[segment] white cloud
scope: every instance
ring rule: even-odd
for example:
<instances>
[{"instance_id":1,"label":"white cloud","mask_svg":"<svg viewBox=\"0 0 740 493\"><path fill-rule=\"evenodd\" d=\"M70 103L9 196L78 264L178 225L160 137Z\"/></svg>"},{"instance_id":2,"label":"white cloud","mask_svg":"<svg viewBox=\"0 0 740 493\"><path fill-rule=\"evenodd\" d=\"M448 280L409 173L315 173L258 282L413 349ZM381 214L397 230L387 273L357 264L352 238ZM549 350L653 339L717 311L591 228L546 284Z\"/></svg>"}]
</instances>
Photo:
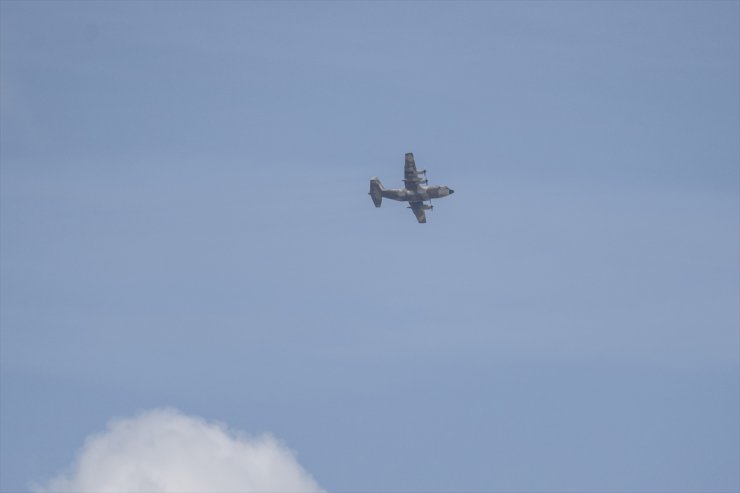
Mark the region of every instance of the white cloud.
<instances>
[{"instance_id":1,"label":"white cloud","mask_svg":"<svg viewBox=\"0 0 740 493\"><path fill-rule=\"evenodd\" d=\"M320 492L321 488L298 463L291 452L269 435L253 438L235 433L218 424L210 423L200 418L187 416L173 409L156 409L131 418L112 420L104 432L88 438L75 463L69 472L36 489L40 492L99 493L220 492L260 493L267 492Z\"/></svg>"}]
</instances>

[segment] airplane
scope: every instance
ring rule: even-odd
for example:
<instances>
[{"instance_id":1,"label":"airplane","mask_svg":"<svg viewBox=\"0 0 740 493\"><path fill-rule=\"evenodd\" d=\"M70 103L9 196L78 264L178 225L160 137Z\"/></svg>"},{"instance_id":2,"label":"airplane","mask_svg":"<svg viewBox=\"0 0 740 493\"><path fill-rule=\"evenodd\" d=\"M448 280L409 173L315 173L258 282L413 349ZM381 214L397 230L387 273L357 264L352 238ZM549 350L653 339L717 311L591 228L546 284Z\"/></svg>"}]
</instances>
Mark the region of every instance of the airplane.
<instances>
[{"instance_id":1,"label":"airplane","mask_svg":"<svg viewBox=\"0 0 740 493\"><path fill-rule=\"evenodd\" d=\"M446 186L427 186L426 170L417 171L413 153L405 153L404 181L405 189L385 189L377 177L373 177L370 181L370 189L369 193L375 206L380 208L383 197L394 200L409 202L409 206L419 223L426 223L425 211L433 209L431 199L441 198L453 194L455 191ZM424 203L428 200L429 204Z\"/></svg>"}]
</instances>

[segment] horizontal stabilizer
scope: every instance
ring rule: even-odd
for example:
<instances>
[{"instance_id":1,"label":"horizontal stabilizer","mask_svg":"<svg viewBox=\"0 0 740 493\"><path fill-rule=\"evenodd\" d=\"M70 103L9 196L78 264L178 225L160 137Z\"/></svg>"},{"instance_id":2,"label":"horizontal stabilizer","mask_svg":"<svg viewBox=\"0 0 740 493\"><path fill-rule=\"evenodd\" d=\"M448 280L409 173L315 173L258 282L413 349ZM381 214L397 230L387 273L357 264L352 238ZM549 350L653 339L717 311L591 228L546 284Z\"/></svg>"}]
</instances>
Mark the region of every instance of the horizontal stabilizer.
<instances>
[{"instance_id":1,"label":"horizontal stabilizer","mask_svg":"<svg viewBox=\"0 0 740 493\"><path fill-rule=\"evenodd\" d=\"M380 207L382 202L382 194L383 186L378 178L375 177L370 180L370 189L369 194L371 197L375 206L376 207Z\"/></svg>"}]
</instances>

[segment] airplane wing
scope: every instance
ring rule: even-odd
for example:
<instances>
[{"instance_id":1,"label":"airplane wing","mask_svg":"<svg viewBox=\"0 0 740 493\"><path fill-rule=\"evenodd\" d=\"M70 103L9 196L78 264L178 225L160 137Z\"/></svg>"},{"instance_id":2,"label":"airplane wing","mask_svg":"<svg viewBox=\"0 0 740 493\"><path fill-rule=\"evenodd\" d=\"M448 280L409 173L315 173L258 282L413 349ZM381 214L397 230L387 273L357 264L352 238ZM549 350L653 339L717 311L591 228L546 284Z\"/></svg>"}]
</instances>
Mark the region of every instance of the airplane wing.
<instances>
[{"instance_id":1,"label":"airplane wing","mask_svg":"<svg viewBox=\"0 0 740 493\"><path fill-rule=\"evenodd\" d=\"M425 211L423 207L423 202L410 202L410 206L419 223L426 223Z\"/></svg>"},{"instance_id":2,"label":"airplane wing","mask_svg":"<svg viewBox=\"0 0 740 493\"><path fill-rule=\"evenodd\" d=\"M416 167L414 158L413 153L405 153L404 181L406 189L412 190L416 190L418 186L422 181L419 177L419 174Z\"/></svg>"}]
</instances>

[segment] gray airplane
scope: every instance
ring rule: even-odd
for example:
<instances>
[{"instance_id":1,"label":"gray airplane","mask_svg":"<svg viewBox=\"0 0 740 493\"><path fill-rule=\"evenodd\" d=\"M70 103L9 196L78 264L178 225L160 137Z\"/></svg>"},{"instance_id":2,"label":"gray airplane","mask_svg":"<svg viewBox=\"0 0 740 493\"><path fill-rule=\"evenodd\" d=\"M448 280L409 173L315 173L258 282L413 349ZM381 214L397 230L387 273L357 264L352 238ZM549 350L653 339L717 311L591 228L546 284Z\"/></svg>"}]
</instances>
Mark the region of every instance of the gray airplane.
<instances>
[{"instance_id":1,"label":"gray airplane","mask_svg":"<svg viewBox=\"0 0 740 493\"><path fill-rule=\"evenodd\" d=\"M383 197L394 200L408 202L419 223L426 223L425 210L432 210L431 199L441 198L450 195L455 191L446 186L427 186L426 170L417 171L415 163L413 153L405 153L405 160L404 179L405 189L385 189L377 177L373 177L370 182L370 189L369 193L376 207L380 207ZM429 200L429 204L424 203Z\"/></svg>"}]
</instances>

